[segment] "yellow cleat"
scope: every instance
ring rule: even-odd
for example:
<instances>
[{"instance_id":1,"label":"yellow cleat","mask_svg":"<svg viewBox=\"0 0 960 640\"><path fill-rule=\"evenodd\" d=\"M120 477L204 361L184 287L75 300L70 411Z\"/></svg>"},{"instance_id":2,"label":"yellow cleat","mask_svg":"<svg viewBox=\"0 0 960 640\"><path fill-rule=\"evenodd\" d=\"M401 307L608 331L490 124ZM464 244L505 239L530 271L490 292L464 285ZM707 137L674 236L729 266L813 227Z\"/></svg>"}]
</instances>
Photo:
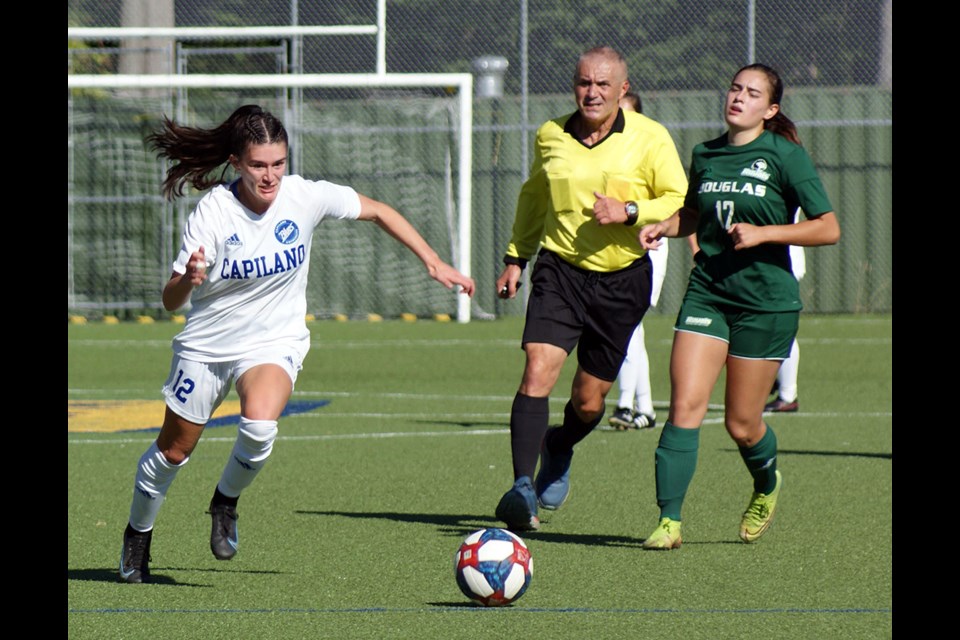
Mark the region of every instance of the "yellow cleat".
<instances>
[{"instance_id":1,"label":"yellow cleat","mask_svg":"<svg viewBox=\"0 0 960 640\"><path fill-rule=\"evenodd\" d=\"M642 548L648 550L668 550L680 548L682 543L681 532L681 522L673 520L669 518L661 518L656 530L643 542Z\"/></svg>"},{"instance_id":2,"label":"yellow cleat","mask_svg":"<svg viewBox=\"0 0 960 640\"><path fill-rule=\"evenodd\" d=\"M776 485L773 491L769 494L754 492L746 510L743 514L739 534L740 538L747 543L753 543L767 531L773 519L780 490L782 486L782 477L779 470L775 472L776 478Z\"/></svg>"}]
</instances>

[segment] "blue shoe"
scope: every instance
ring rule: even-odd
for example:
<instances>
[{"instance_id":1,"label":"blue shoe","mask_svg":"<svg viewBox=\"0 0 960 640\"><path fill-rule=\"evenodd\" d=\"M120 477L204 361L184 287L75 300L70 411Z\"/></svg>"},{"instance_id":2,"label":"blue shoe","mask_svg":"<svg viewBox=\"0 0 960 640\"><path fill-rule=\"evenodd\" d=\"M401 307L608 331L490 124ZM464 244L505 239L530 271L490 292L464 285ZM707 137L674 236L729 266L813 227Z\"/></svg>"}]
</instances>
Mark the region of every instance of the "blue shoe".
<instances>
[{"instance_id":1,"label":"blue shoe","mask_svg":"<svg viewBox=\"0 0 960 640\"><path fill-rule=\"evenodd\" d=\"M503 495L496 508L495 514L497 518L507 523L507 528L513 531L539 530L540 522L537 512L537 499L529 476L523 476L516 480L512 488Z\"/></svg>"},{"instance_id":2,"label":"blue shoe","mask_svg":"<svg viewBox=\"0 0 960 640\"><path fill-rule=\"evenodd\" d=\"M552 510L558 509L566 500L570 492L569 478L573 449L566 453L551 453L547 445L548 438L545 437L541 449L540 468L535 480L536 494L539 505L545 509Z\"/></svg>"}]
</instances>

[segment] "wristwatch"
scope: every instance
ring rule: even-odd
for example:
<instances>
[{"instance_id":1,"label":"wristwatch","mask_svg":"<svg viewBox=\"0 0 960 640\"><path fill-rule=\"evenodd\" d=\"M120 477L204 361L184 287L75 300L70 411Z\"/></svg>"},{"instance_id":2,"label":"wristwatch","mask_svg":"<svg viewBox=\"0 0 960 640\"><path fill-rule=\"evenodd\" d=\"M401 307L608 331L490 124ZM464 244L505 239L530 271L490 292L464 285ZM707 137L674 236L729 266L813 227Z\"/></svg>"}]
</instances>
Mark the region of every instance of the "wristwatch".
<instances>
[{"instance_id":1,"label":"wristwatch","mask_svg":"<svg viewBox=\"0 0 960 640\"><path fill-rule=\"evenodd\" d=\"M627 201L625 204L625 209L627 217L624 224L628 226L633 226L637 222L639 211L637 203L633 201Z\"/></svg>"}]
</instances>

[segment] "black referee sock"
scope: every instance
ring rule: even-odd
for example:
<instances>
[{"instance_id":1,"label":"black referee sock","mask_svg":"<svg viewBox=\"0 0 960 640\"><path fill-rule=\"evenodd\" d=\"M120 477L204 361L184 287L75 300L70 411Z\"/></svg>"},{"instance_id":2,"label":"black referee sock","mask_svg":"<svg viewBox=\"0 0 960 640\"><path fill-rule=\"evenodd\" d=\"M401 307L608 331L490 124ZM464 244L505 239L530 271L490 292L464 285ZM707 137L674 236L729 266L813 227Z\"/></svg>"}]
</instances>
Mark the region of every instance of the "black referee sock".
<instances>
[{"instance_id":1,"label":"black referee sock","mask_svg":"<svg viewBox=\"0 0 960 640\"><path fill-rule=\"evenodd\" d=\"M532 397L517 392L511 410L510 425L511 447L514 476L515 480L523 476L533 479L539 456L541 443L548 427L549 419L549 399Z\"/></svg>"},{"instance_id":2,"label":"black referee sock","mask_svg":"<svg viewBox=\"0 0 960 640\"><path fill-rule=\"evenodd\" d=\"M575 445L586 437L600 422L604 414L603 410L594 420L588 423L582 421L573 408L572 401L568 401L564 409L564 419L562 427L551 432L548 444L551 452L563 452L570 451Z\"/></svg>"}]
</instances>

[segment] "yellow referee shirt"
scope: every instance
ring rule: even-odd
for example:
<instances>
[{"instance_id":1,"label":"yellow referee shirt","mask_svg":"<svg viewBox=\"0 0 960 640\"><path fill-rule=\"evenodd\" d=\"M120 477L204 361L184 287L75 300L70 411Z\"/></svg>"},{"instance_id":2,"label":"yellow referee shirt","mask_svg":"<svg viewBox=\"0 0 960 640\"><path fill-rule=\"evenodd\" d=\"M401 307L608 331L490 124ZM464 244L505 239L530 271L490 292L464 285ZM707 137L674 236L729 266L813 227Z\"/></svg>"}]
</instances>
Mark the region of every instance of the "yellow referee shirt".
<instances>
[{"instance_id":1,"label":"yellow referee shirt","mask_svg":"<svg viewBox=\"0 0 960 640\"><path fill-rule=\"evenodd\" d=\"M592 147L584 146L571 132L571 119L579 117L579 112L549 121L538 129L531 175L521 188L511 237L506 256L528 260L543 246L571 264L591 271L608 272L625 268L645 253L637 239L637 233L643 225L666 219L681 207L687 190L687 179L672 138L664 126L640 113L621 110L608 136ZM600 226L593 217L594 191L622 201L634 200L639 206L639 216L635 225L612 224Z\"/></svg>"}]
</instances>

